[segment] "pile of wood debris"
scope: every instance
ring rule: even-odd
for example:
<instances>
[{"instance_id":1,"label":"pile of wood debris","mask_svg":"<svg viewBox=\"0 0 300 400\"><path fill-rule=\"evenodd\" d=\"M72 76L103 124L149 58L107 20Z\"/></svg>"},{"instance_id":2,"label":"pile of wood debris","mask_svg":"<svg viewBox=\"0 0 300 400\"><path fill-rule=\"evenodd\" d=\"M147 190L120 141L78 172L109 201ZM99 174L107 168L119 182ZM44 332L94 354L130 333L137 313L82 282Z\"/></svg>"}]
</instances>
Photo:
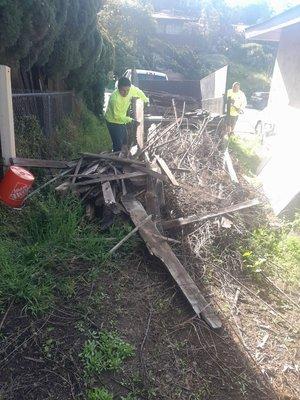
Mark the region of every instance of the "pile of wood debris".
<instances>
[{"instance_id":1,"label":"pile of wood debris","mask_svg":"<svg viewBox=\"0 0 300 400\"><path fill-rule=\"evenodd\" d=\"M101 229L107 229L113 222L113 217L118 214L124 214L130 217L135 226L131 233L112 249L111 253L115 252L131 235L138 231L145 242L150 252L162 261L194 310L197 315L202 317L212 329L219 329L222 324L212 307L203 296L191 276L192 271L187 269L180 260L180 248L182 243L189 243L195 253L200 253L205 236L201 228L201 222L209 220L214 222L215 229L233 225L228 215L241 210L255 206L259 203L245 183L240 184L234 170L224 140L224 125L222 117L212 118L208 113L192 113L184 116L193 118L193 123L189 126L183 123L184 111L181 117L176 116L171 123L152 126L143 145L131 150L127 156L119 154L107 153L96 154L84 153L79 160L69 162L38 160L13 159L12 163L19 165L59 168L64 170L28 195L29 198L46 186L56 181L59 185L54 189L63 196L70 191L77 195L85 205L87 217L91 219L95 216L102 218Z\"/></svg>"}]
</instances>

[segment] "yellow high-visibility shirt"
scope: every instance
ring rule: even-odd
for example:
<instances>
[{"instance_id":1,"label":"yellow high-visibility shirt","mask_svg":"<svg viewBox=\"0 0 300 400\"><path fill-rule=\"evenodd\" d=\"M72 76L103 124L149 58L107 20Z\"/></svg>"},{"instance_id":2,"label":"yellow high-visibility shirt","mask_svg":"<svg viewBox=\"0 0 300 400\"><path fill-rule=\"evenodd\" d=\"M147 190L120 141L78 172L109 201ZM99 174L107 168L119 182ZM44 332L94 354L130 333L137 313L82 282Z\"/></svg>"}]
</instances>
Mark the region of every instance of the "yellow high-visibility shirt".
<instances>
[{"instance_id":1,"label":"yellow high-visibility shirt","mask_svg":"<svg viewBox=\"0 0 300 400\"><path fill-rule=\"evenodd\" d=\"M126 124L132 121L131 117L127 116L127 112L131 103L132 98L138 98L142 100L148 104L149 100L146 96L143 91L133 85L131 85L128 95L125 97L121 96L117 88L111 95L108 104L105 116L106 120L111 123L122 124Z\"/></svg>"},{"instance_id":2,"label":"yellow high-visibility shirt","mask_svg":"<svg viewBox=\"0 0 300 400\"><path fill-rule=\"evenodd\" d=\"M236 92L235 92L231 89L229 89L227 93L227 98L231 98L233 101L233 102L230 108L230 116L237 116L239 115L239 111L236 109L242 110L246 107L247 103L247 100L245 94L240 90Z\"/></svg>"}]
</instances>

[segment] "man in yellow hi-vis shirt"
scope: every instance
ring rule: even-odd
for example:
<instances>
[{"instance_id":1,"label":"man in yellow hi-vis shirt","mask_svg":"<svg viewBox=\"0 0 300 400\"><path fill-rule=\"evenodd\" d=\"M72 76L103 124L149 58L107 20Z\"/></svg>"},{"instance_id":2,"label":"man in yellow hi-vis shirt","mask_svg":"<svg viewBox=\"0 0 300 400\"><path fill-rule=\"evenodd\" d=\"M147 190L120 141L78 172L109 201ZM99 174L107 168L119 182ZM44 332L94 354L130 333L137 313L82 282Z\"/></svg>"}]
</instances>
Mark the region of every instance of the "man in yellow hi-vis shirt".
<instances>
[{"instance_id":1,"label":"man in yellow hi-vis shirt","mask_svg":"<svg viewBox=\"0 0 300 400\"><path fill-rule=\"evenodd\" d=\"M243 113L245 108L247 104L246 96L240 89L240 83L236 82L232 85L232 89L229 89L227 93L227 132L229 135L234 133L235 126L237 122L239 115Z\"/></svg>"},{"instance_id":2,"label":"man in yellow hi-vis shirt","mask_svg":"<svg viewBox=\"0 0 300 400\"><path fill-rule=\"evenodd\" d=\"M121 77L118 82L118 88L111 94L105 116L109 132L112 140L114 153L122 150L122 146L127 144L127 134L126 125L132 122L139 124L139 121L134 121L131 117L127 116L127 113L131 103L132 98L139 98L148 104L149 100L142 90L132 85L129 79L125 77Z\"/></svg>"}]
</instances>

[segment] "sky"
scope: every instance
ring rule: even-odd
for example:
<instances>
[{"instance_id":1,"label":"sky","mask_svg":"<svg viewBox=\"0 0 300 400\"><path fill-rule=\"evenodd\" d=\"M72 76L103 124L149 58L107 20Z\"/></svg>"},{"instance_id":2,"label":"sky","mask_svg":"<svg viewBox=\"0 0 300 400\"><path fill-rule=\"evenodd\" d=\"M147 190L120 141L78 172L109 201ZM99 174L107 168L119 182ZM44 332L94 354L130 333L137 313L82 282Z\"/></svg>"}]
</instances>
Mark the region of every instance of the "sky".
<instances>
[{"instance_id":1,"label":"sky","mask_svg":"<svg viewBox=\"0 0 300 400\"><path fill-rule=\"evenodd\" d=\"M291 6L300 5L300 0L268 0L269 3L276 13L278 13L286 9L287 8L287 4ZM247 5L253 3L258 3L261 1L259 0L227 0L227 3L232 6L242 6Z\"/></svg>"}]
</instances>

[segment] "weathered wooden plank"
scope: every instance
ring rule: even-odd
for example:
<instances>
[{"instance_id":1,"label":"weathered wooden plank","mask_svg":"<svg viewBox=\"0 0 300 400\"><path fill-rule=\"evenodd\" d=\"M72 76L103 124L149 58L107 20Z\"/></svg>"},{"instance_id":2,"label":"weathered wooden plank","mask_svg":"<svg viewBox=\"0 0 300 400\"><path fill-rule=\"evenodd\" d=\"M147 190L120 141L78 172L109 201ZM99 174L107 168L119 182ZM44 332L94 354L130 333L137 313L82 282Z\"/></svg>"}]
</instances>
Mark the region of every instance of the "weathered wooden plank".
<instances>
[{"instance_id":1,"label":"weathered wooden plank","mask_svg":"<svg viewBox=\"0 0 300 400\"><path fill-rule=\"evenodd\" d=\"M174 186L179 186L179 184L171 171L166 163L160 156L156 155L156 159L162 169L168 177L171 182Z\"/></svg>"},{"instance_id":2,"label":"weathered wooden plank","mask_svg":"<svg viewBox=\"0 0 300 400\"><path fill-rule=\"evenodd\" d=\"M156 135L156 137L147 144L146 147L143 148L140 154L140 156L146 151L159 141L162 138L171 130L176 127L179 120L175 120L177 121L173 122L164 129L163 131Z\"/></svg>"},{"instance_id":3,"label":"weathered wooden plank","mask_svg":"<svg viewBox=\"0 0 300 400\"><path fill-rule=\"evenodd\" d=\"M253 200L251 200L224 208L214 213L210 213L202 216L198 215L193 215L186 217L182 217L174 220L162 221L162 225L164 229L169 229L176 228L187 225L193 223L200 222L207 219L215 217L234 212L260 204L260 202L257 198Z\"/></svg>"},{"instance_id":4,"label":"weathered wooden plank","mask_svg":"<svg viewBox=\"0 0 300 400\"><path fill-rule=\"evenodd\" d=\"M115 197L113 193L112 188L109 182L104 182L103 184L102 182L102 187L103 197L106 205L115 205L116 203Z\"/></svg>"},{"instance_id":5,"label":"weathered wooden plank","mask_svg":"<svg viewBox=\"0 0 300 400\"><path fill-rule=\"evenodd\" d=\"M156 189L157 180L151 177L147 177L147 189L145 195L146 209L148 214L152 214L154 218L157 222L156 221L156 225L159 231L162 232L162 227L160 222L161 218L160 208L159 204L159 200Z\"/></svg>"},{"instance_id":6,"label":"weathered wooden plank","mask_svg":"<svg viewBox=\"0 0 300 400\"><path fill-rule=\"evenodd\" d=\"M152 214L156 222L156 226L159 231L162 232L164 231L160 222L161 220L161 207L164 201L163 185L162 181L157 179L152 176L147 176L145 200L146 202L146 210L148 214ZM147 163L148 169L160 173L161 170L157 163L155 159L150 163L150 158L148 152L145 152L145 159Z\"/></svg>"},{"instance_id":7,"label":"weathered wooden plank","mask_svg":"<svg viewBox=\"0 0 300 400\"><path fill-rule=\"evenodd\" d=\"M224 154L224 162L227 168L229 174L232 181L236 183L239 183L239 181L233 166L232 160L229 153L228 148L227 148Z\"/></svg>"},{"instance_id":8,"label":"weathered wooden plank","mask_svg":"<svg viewBox=\"0 0 300 400\"><path fill-rule=\"evenodd\" d=\"M83 155L87 158L101 159L111 161L113 161L120 164L125 164L132 165L130 164L143 166L146 164L143 162L127 158L113 156L106 154L99 154L87 153L83 153Z\"/></svg>"},{"instance_id":9,"label":"weathered wooden plank","mask_svg":"<svg viewBox=\"0 0 300 400\"><path fill-rule=\"evenodd\" d=\"M76 180L77 176L83 161L83 158L80 158L77 164L74 172L74 176L72 178L71 183L74 184Z\"/></svg>"},{"instance_id":10,"label":"weathered wooden plank","mask_svg":"<svg viewBox=\"0 0 300 400\"><path fill-rule=\"evenodd\" d=\"M166 182L170 181L169 180L166 176L151 169L146 167L141 166L131 165L134 168L140 171L145 173L150 176L156 179Z\"/></svg>"},{"instance_id":11,"label":"weathered wooden plank","mask_svg":"<svg viewBox=\"0 0 300 400\"><path fill-rule=\"evenodd\" d=\"M61 194L62 195L66 195L68 192L70 188L71 184L71 182L69 181L65 181L67 182L64 182L59 185L55 188L55 191Z\"/></svg>"},{"instance_id":12,"label":"weathered wooden plank","mask_svg":"<svg viewBox=\"0 0 300 400\"><path fill-rule=\"evenodd\" d=\"M139 123L136 130L136 142L141 150L144 146L144 102L140 99L134 99L133 105L134 113L134 117Z\"/></svg>"},{"instance_id":13,"label":"weathered wooden plank","mask_svg":"<svg viewBox=\"0 0 300 400\"><path fill-rule=\"evenodd\" d=\"M160 233L153 222L149 220L144 225L140 227L139 231L141 236L145 242L151 254L152 254L159 258L165 265L173 278L198 316L201 316L208 324L212 329L219 329L222 325L220 319L215 314L211 306L207 302L183 266L175 255L167 242L160 239ZM124 206L129 213L134 224L137 226L148 216L145 210L140 202L136 200L134 196L130 195L122 196L122 202Z\"/></svg>"},{"instance_id":14,"label":"weathered wooden plank","mask_svg":"<svg viewBox=\"0 0 300 400\"><path fill-rule=\"evenodd\" d=\"M148 174L141 172L134 172L130 173L126 173L117 175L112 174L110 175L101 174L97 175L98 174L90 175L80 175L77 177L95 178L73 184L72 187L83 186L95 184L108 181L113 181L133 178L146 176Z\"/></svg>"},{"instance_id":15,"label":"weathered wooden plank","mask_svg":"<svg viewBox=\"0 0 300 400\"><path fill-rule=\"evenodd\" d=\"M15 157L11 157L10 160L11 164L19 166L35 167L48 168L55 168L60 169L69 168L77 164L75 163L77 162L71 162L55 160L50 160L34 159Z\"/></svg>"}]
</instances>

